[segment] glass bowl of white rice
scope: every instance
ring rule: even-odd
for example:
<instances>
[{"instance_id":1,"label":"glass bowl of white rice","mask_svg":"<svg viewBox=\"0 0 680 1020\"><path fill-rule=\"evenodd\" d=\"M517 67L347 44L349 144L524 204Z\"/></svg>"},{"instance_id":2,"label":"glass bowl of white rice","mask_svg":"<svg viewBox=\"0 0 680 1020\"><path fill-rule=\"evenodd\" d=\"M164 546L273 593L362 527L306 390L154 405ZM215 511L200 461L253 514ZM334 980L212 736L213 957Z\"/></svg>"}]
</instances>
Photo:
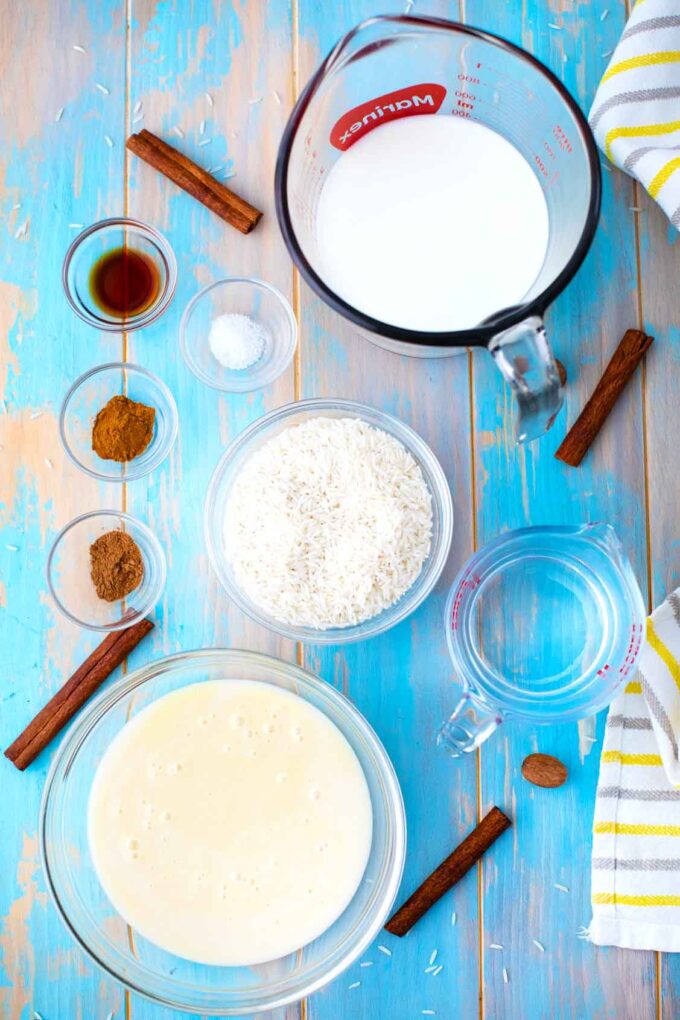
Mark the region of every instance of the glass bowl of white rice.
<instances>
[{"instance_id":1,"label":"glass bowl of white rice","mask_svg":"<svg viewBox=\"0 0 680 1020\"><path fill-rule=\"evenodd\" d=\"M221 584L233 602L255 621L291 639L326 644L363 640L388 630L411 614L431 592L446 564L452 539L453 505L447 478L429 446L408 426L379 410L347 400L313 399L288 404L262 417L241 433L222 455L209 485L205 510L205 534L209 556Z\"/></svg>"}]
</instances>

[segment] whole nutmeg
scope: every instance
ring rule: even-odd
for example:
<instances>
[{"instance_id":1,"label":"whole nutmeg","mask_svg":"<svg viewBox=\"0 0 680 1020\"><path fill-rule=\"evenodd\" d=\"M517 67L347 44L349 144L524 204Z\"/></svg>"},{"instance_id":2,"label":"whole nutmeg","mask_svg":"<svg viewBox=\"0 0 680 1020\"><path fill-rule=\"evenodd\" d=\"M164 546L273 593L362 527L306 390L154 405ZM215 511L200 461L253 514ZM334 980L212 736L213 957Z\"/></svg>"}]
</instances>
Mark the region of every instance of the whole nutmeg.
<instances>
[{"instance_id":1,"label":"whole nutmeg","mask_svg":"<svg viewBox=\"0 0 680 1020\"><path fill-rule=\"evenodd\" d=\"M553 756L539 753L535 753L526 757L522 763L521 770L524 778L535 785L546 788L555 788L564 784L567 778L567 768L560 760Z\"/></svg>"}]
</instances>

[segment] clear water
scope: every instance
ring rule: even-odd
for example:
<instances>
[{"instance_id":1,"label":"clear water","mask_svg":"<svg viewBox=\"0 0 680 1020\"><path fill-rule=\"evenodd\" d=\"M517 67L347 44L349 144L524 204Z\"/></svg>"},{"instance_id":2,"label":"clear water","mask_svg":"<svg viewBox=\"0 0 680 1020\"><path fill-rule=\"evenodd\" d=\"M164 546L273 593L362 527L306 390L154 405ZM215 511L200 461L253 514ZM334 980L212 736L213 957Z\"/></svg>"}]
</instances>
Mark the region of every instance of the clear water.
<instances>
[{"instance_id":1,"label":"clear water","mask_svg":"<svg viewBox=\"0 0 680 1020\"><path fill-rule=\"evenodd\" d=\"M605 525L576 528L529 528L503 535L475 555L452 587L447 610L450 649L456 679L474 696L497 710L546 721L586 716L607 704L633 668L643 632L644 606L632 570L612 529Z\"/></svg>"}]
</instances>

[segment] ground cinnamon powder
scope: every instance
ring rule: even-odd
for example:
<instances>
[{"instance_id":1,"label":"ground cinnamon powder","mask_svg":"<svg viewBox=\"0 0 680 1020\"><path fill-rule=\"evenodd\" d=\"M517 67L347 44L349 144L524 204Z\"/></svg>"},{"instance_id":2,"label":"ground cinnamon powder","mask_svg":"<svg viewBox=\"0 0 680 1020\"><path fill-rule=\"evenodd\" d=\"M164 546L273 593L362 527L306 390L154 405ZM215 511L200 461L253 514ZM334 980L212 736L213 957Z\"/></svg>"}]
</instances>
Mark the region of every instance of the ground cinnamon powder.
<instances>
[{"instance_id":1,"label":"ground cinnamon powder","mask_svg":"<svg viewBox=\"0 0 680 1020\"><path fill-rule=\"evenodd\" d=\"M121 599L138 587L144 575L142 555L137 544L126 532L113 530L102 535L90 546L91 577L99 598L111 602Z\"/></svg>"},{"instance_id":2,"label":"ground cinnamon powder","mask_svg":"<svg viewBox=\"0 0 680 1020\"><path fill-rule=\"evenodd\" d=\"M109 400L96 416L92 432L92 447L100 458L120 462L127 462L142 454L152 440L155 418L155 409L144 404L133 401L123 395L116 395Z\"/></svg>"}]
</instances>

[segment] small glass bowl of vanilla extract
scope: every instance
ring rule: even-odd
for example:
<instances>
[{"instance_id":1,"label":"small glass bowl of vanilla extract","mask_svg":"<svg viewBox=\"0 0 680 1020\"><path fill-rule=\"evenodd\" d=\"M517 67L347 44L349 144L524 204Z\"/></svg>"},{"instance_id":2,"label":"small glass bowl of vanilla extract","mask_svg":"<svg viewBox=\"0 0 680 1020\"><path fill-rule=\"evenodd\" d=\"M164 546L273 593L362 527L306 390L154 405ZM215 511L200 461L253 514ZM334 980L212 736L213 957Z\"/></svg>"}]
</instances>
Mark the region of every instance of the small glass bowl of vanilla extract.
<instances>
[{"instance_id":1,"label":"small glass bowl of vanilla extract","mask_svg":"<svg viewBox=\"0 0 680 1020\"><path fill-rule=\"evenodd\" d=\"M115 332L136 330L153 322L165 311L173 295L177 279L176 259L169 243L158 231L140 221L127 218L111 218L94 224L83 231L74 239L65 257L62 276L67 299L79 318L102 330Z\"/></svg>"}]
</instances>

